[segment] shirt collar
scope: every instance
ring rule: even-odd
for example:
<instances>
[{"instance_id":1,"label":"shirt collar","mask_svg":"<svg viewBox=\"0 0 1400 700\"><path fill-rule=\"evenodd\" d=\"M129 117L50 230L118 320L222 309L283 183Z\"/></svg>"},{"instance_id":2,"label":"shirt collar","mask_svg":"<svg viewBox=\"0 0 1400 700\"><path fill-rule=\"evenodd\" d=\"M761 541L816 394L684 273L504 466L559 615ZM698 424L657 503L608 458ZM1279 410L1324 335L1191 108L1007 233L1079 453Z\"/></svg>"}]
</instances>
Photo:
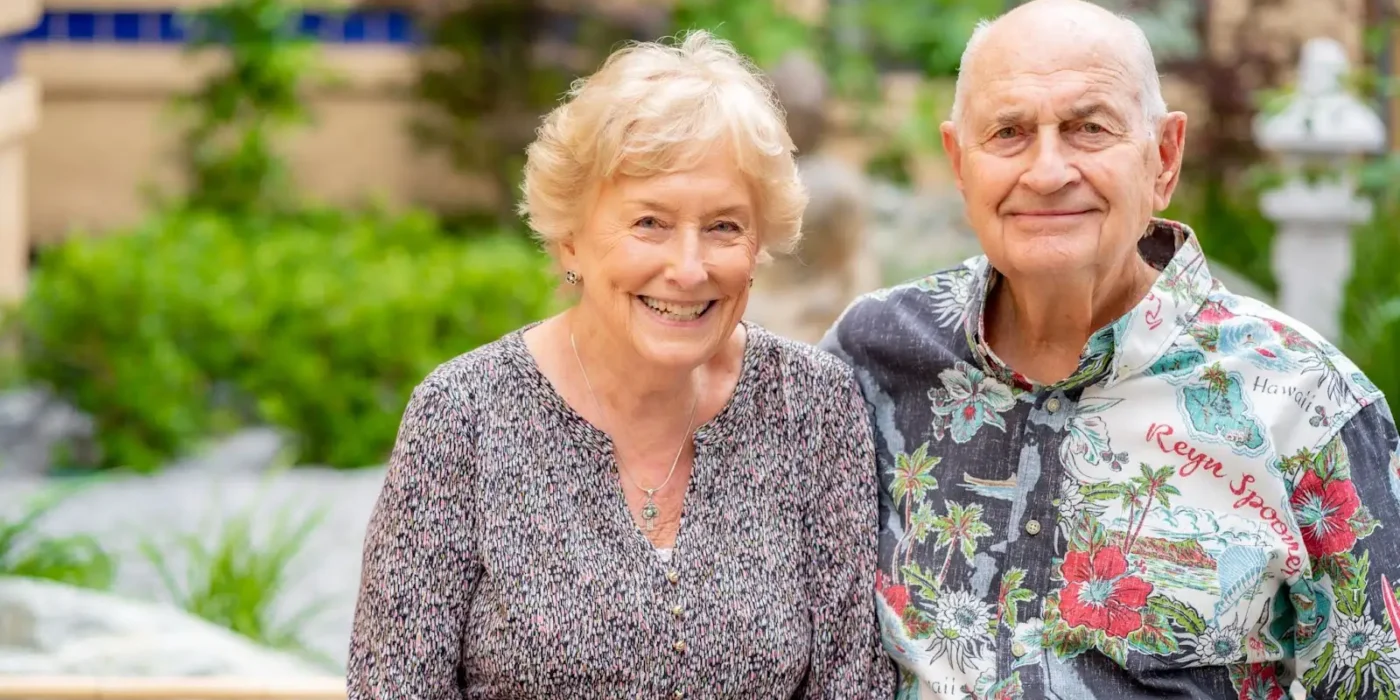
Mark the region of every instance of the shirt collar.
<instances>
[{"instance_id":1,"label":"shirt collar","mask_svg":"<svg viewBox=\"0 0 1400 700\"><path fill-rule=\"evenodd\" d=\"M1186 224L1154 217L1139 244L1139 251L1145 260L1162 271L1147 295L1128 313L1091 335L1081 355L1078 370L1052 388L1068 389L1093 383L1114 384L1136 374L1149 366L1186 330L1215 285L1196 236ZM987 300L1001 277L984 256L979 259L970 280L969 308L964 316L964 328L969 345L984 368L1004 383L1029 390L1042 388L1005 365L985 342L984 312Z\"/></svg>"}]
</instances>

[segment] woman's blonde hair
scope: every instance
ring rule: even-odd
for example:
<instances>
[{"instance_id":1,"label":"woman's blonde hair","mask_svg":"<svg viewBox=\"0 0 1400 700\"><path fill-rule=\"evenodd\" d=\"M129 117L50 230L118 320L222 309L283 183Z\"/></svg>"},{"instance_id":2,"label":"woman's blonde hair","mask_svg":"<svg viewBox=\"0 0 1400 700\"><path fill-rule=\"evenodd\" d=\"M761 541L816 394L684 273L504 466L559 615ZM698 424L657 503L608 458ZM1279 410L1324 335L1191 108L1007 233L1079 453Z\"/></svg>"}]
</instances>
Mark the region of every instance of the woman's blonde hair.
<instances>
[{"instance_id":1,"label":"woman's blonde hair","mask_svg":"<svg viewBox=\"0 0 1400 700\"><path fill-rule=\"evenodd\" d=\"M799 240L807 195L797 173L793 143L786 129L784 114L769 80L727 42L701 30L685 34L674 46L651 42L630 44L611 55L597 73L575 82L564 102L546 117L535 141L527 150L522 199L518 209L538 237L550 251L577 231L587 197L594 184L619 175L641 177L683 171L697 164L714 144L723 143L732 148L736 164L754 186L759 200L761 259L770 251L790 252Z\"/></svg>"}]
</instances>

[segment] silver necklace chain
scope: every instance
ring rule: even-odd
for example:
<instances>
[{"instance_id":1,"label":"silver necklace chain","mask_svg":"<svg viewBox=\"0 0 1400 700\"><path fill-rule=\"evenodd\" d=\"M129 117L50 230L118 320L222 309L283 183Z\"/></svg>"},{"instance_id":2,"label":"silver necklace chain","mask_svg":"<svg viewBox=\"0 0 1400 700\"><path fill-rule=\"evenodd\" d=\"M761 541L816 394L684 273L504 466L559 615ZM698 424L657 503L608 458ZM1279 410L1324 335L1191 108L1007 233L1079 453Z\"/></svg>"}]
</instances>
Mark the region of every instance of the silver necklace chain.
<instances>
[{"instance_id":1,"label":"silver necklace chain","mask_svg":"<svg viewBox=\"0 0 1400 700\"><path fill-rule=\"evenodd\" d=\"M621 468L621 460L614 454L619 464L619 470L633 486L647 495L641 510L645 532L651 533L655 530L657 518L660 514L660 509L654 499L654 494L662 489L669 483L690 438L699 399L699 392L697 391L690 413L685 435L675 456L665 479L661 484L653 488L647 488L642 486ZM592 386L577 347L574 335L571 331L570 340L575 357L593 403L601 416L604 412L600 402Z\"/></svg>"}]
</instances>

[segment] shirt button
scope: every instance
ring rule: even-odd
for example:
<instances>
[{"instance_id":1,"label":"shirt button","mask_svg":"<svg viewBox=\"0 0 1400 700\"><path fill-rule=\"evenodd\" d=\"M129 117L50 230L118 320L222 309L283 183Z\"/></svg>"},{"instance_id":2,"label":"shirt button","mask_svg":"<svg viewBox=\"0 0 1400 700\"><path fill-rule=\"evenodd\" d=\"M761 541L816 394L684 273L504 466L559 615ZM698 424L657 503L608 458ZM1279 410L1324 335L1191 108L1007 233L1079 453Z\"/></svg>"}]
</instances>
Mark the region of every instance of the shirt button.
<instances>
[{"instance_id":1,"label":"shirt button","mask_svg":"<svg viewBox=\"0 0 1400 700\"><path fill-rule=\"evenodd\" d=\"M682 700L684 697L684 693L681 689L677 689L673 691L671 697L677 700Z\"/></svg>"},{"instance_id":2,"label":"shirt button","mask_svg":"<svg viewBox=\"0 0 1400 700\"><path fill-rule=\"evenodd\" d=\"M669 583L676 584L679 579L679 575L677 571L673 570L669 570L665 575Z\"/></svg>"},{"instance_id":3,"label":"shirt button","mask_svg":"<svg viewBox=\"0 0 1400 700\"><path fill-rule=\"evenodd\" d=\"M1061 407L1061 401L1057 398L1053 397L1048 399L1044 405L1045 409L1052 414L1058 412Z\"/></svg>"},{"instance_id":4,"label":"shirt button","mask_svg":"<svg viewBox=\"0 0 1400 700\"><path fill-rule=\"evenodd\" d=\"M1026 524L1024 529L1028 534L1033 536L1039 534L1041 531L1041 524L1036 520L1029 520Z\"/></svg>"},{"instance_id":5,"label":"shirt button","mask_svg":"<svg viewBox=\"0 0 1400 700\"><path fill-rule=\"evenodd\" d=\"M684 615L684 610L683 606L678 604L671 608L671 612L676 618L680 618Z\"/></svg>"},{"instance_id":6,"label":"shirt button","mask_svg":"<svg viewBox=\"0 0 1400 700\"><path fill-rule=\"evenodd\" d=\"M679 653L683 653L687 647L686 643L682 640L677 640L673 645L674 650Z\"/></svg>"},{"instance_id":7,"label":"shirt button","mask_svg":"<svg viewBox=\"0 0 1400 700\"><path fill-rule=\"evenodd\" d=\"M1012 644L1011 649L1012 654L1018 658L1024 656L1027 650L1025 646L1022 642L1018 641Z\"/></svg>"}]
</instances>

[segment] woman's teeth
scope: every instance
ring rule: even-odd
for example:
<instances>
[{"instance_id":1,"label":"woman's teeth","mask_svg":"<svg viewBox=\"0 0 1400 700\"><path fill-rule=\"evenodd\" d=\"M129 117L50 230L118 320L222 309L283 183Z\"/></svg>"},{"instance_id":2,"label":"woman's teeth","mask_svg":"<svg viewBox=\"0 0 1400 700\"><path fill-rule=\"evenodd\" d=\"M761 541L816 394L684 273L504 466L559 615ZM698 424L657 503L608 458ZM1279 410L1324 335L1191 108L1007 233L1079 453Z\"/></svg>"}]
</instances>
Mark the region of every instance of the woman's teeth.
<instances>
[{"instance_id":1,"label":"woman's teeth","mask_svg":"<svg viewBox=\"0 0 1400 700\"><path fill-rule=\"evenodd\" d=\"M643 296L638 296L645 305L665 318L678 321L689 321L697 319L711 306L713 302L684 303L663 301Z\"/></svg>"}]
</instances>

